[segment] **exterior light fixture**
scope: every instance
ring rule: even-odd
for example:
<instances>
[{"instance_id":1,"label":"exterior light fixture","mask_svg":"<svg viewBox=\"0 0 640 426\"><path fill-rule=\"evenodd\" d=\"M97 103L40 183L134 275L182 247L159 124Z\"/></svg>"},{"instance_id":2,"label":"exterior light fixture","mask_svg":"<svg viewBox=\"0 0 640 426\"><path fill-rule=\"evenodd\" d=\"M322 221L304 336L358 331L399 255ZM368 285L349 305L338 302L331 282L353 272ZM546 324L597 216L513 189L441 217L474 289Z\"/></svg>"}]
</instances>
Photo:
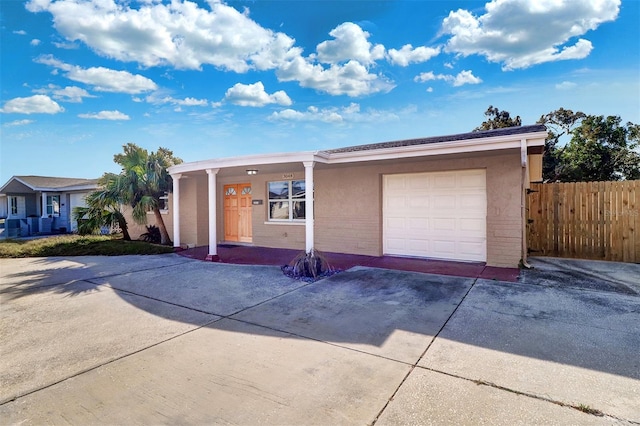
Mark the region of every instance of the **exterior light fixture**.
<instances>
[{"instance_id":1,"label":"exterior light fixture","mask_svg":"<svg viewBox=\"0 0 640 426\"><path fill-rule=\"evenodd\" d=\"M256 175L258 172L258 170L254 169L247 169L246 172L248 175Z\"/></svg>"}]
</instances>

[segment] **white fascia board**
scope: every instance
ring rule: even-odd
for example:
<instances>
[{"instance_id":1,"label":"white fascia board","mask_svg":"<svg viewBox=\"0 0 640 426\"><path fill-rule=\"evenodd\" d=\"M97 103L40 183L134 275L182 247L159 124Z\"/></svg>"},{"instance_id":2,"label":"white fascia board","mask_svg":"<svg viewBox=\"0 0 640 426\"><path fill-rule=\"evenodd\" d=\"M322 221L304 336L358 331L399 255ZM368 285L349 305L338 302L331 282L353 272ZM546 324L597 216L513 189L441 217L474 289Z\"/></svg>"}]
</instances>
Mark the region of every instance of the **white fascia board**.
<instances>
[{"instance_id":1,"label":"white fascia board","mask_svg":"<svg viewBox=\"0 0 640 426\"><path fill-rule=\"evenodd\" d=\"M491 138L480 138L455 141L413 145L379 149L338 153L330 154L328 163L333 164L394 159L465 153L482 152L509 149L520 149L522 139L527 139L527 146L538 146L543 145L546 137L546 132L537 132L535 133L511 135Z\"/></svg>"},{"instance_id":2,"label":"white fascia board","mask_svg":"<svg viewBox=\"0 0 640 426\"><path fill-rule=\"evenodd\" d=\"M331 164L418 157L462 153L468 153L520 148L522 139L527 139L527 146L543 146L547 135L547 132L533 132L487 138L478 138L463 140L406 146L337 153L331 153L324 151L315 151L252 155L205 160L179 164L168 168L169 173L173 175L210 169L222 169L232 167L246 167L276 164L312 162Z\"/></svg>"},{"instance_id":3,"label":"white fascia board","mask_svg":"<svg viewBox=\"0 0 640 426\"><path fill-rule=\"evenodd\" d=\"M168 168L169 174L175 174L206 170L207 169L219 169L233 167L243 167L256 166L268 164L275 164L313 161L318 162L327 162L326 155L324 152L311 151L307 152L278 153L274 154L259 154L207 160L179 164Z\"/></svg>"}]
</instances>

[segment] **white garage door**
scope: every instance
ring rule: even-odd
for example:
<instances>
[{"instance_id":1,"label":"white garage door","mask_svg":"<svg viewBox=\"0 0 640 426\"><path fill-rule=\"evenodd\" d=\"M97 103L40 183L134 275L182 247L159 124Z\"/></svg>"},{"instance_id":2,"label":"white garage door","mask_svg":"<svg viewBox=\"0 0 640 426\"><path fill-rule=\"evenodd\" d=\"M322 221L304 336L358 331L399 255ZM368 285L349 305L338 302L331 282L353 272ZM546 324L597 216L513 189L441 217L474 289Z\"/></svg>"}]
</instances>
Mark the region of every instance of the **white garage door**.
<instances>
[{"instance_id":1,"label":"white garage door","mask_svg":"<svg viewBox=\"0 0 640 426\"><path fill-rule=\"evenodd\" d=\"M486 170L465 170L463 171L439 172L387 175L383 176L383 249L385 254L471 261L486 261Z\"/></svg>"}]
</instances>

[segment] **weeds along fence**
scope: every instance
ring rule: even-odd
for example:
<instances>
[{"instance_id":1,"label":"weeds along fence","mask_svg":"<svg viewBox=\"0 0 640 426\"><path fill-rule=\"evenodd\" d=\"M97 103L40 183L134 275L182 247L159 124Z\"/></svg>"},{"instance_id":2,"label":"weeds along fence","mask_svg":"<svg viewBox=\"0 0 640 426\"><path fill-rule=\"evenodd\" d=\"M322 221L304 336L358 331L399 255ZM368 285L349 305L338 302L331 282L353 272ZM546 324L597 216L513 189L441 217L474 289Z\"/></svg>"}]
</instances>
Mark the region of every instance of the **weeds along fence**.
<instances>
[{"instance_id":1,"label":"weeds along fence","mask_svg":"<svg viewBox=\"0 0 640 426\"><path fill-rule=\"evenodd\" d=\"M640 263L640 180L616 182L589 182L532 184L527 197L528 223L528 242L529 254L533 256L550 256L618 261Z\"/></svg>"}]
</instances>

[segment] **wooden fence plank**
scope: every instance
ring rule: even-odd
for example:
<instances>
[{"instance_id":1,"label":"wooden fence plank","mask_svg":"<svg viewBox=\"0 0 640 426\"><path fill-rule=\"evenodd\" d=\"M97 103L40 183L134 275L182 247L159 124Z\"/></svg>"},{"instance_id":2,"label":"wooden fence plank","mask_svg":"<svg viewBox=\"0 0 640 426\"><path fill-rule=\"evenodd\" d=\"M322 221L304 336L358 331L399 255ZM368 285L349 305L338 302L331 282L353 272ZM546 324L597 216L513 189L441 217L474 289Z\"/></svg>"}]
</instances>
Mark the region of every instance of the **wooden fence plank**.
<instances>
[{"instance_id":1,"label":"wooden fence plank","mask_svg":"<svg viewBox=\"0 0 640 426\"><path fill-rule=\"evenodd\" d=\"M527 197L527 209L528 219L527 232L529 249L532 255L547 255L564 257L585 258L632 262L640 262L640 181L625 181L621 182L607 182L532 184L532 191Z\"/></svg>"}]
</instances>

